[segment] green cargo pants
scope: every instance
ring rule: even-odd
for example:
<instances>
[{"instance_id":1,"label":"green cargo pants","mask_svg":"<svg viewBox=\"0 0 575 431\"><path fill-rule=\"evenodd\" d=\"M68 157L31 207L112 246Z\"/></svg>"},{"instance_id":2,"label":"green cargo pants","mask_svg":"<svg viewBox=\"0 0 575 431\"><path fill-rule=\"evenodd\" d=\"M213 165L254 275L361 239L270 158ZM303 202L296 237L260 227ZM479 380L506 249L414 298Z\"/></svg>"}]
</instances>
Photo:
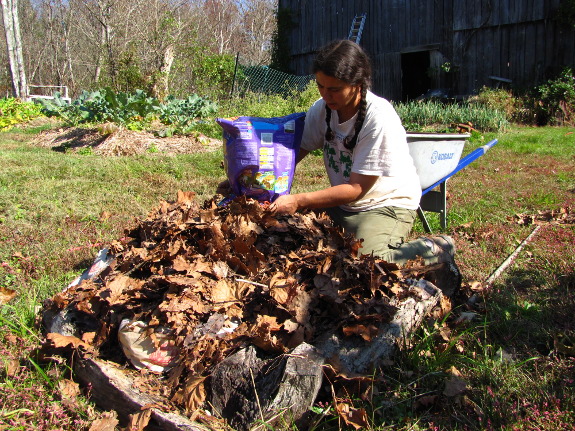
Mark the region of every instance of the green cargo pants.
<instances>
[{"instance_id":1,"label":"green cargo pants","mask_svg":"<svg viewBox=\"0 0 575 431\"><path fill-rule=\"evenodd\" d=\"M327 214L331 217L334 222L343 228L344 232L353 234L357 239L363 239L360 254L373 254L389 262L404 264L411 259L422 256L426 264L436 263L438 258L432 251L428 241L424 238L418 238L409 242L404 242L413 226L417 211L396 207L383 207L361 212L349 212L337 207L326 209Z\"/></svg>"}]
</instances>

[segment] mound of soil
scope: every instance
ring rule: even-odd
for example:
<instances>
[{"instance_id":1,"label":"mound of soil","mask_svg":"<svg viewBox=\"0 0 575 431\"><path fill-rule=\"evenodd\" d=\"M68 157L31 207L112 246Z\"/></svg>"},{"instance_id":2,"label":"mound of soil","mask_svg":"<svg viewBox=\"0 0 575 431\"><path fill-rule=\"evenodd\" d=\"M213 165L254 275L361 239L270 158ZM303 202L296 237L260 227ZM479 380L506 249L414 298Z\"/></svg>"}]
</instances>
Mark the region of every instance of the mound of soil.
<instances>
[{"instance_id":1,"label":"mound of soil","mask_svg":"<svg viewBox=\"0 0 575 431\"><path fill-rule=\"evenodd\" d=\"M129 130L112 125L103 124L97 127L89 128L75 127L54 129L42 132L34 139L35 144L45 147L49 147L56 151L67 152L80 152L88 149L95 154L105 156L124 156L148 153L171 154L185 154L212 151L222 146L221 140L210 138L200 134L196 135L184 136L160 137L150 132Z\"/></svg>"}]
</instances>

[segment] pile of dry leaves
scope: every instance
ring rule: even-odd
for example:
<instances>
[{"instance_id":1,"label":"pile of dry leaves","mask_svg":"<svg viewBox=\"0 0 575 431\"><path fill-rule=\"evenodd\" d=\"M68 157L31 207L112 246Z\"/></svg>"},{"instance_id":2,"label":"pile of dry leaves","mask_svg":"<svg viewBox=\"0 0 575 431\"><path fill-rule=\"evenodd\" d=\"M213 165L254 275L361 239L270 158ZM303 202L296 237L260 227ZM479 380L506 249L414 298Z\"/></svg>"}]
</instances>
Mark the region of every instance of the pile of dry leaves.
<instances>
[{"instance_id":1,"label":"pile of dry leaves","mask_svg":"<svg viewBox=\"0 0 575 431\"><path fill-rule=\"evenodd\" d=\"M390 320L396 310L397 301L416 294L409 279L417 276L415 266L403 268L368 256L359 257L360 242L345 236L325 215L309 212L286 216L274 216L259 202L240 197L223 206L217 205L216 197L200 206L191 192L178 192L177 202L165 202L110 247L114 260L100 276L69 287L46 302L44 309L53 316L65 310L73 310L84 316L83 328L74 347L100 357L126 364L118 339L119 326L127 319L146 323L148 335L159 343L159 329L170 337L171 368L166 379L158 390L178 409L193 417L206 398L205 382L214 366L242 347L253 345L273 354L286 352L304 342L312 344L317 337L329 331L371 340L381 323ZM48 334L48 343L59 344L54 334Z\"/></svg>"}]
</instances>

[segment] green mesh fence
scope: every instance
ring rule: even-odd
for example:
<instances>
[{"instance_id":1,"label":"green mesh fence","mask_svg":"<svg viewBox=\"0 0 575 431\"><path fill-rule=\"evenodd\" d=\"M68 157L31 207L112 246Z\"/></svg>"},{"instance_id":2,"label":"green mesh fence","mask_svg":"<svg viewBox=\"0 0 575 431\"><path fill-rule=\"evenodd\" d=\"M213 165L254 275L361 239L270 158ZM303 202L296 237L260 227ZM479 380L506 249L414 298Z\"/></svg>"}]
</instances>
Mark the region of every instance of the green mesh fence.
<instances>
[{"instance_id":1,"label":"green mesh fence","mask_svg":"<svg viewBox=\"0 0 575 431\"><path fill-rule=\"evenodd\" d=\"M248 92L271 94L281 94L286 96L295 91L303 91L314 78L314 75L296 76L272 69L267 66L246 66L238 65L235 77L232 94L244 94Z\"/></svg>"}]
</instances>

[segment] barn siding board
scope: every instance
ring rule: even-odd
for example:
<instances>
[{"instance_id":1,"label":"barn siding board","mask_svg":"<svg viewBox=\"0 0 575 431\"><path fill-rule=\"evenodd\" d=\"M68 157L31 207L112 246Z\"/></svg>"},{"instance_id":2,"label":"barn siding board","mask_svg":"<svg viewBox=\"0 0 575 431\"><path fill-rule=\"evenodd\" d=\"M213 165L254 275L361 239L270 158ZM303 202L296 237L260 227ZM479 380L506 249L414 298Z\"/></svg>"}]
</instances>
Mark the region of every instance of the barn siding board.
<instances>
[{"instance_id":1,"label":"barn siding board","mask_svg":"<svg viewBox=\"0 0 575 431\"><path fill-rule=\"evenodd\" d=\"M406 9L399 9L400 14L399 19L400 19L399 23L400 32L402 33L402 37L397 41L399 50L404 47L412 45L412 38L410 26L410 17L411 1L406 1Z\"/></svg>"},{"instance_id":2,"label":"barn siding board","mask_svg":"<svg viewBox=\"0 0 575 431\"><path fill-rule=\"evenodd\" d=\"M520 31L520 25L512 25L511 28L511 40L514 41L514 48L511 52L512 59L512 68L511 73L516 77L515 81L523 79L522 76L522 71L520 67L522 61L523 53L523 44L521 40Z\"/></svg>"},{"instance_id":3,"label":"barn siding board","mask_svg":"<svg viewBox=\"0 0 575 431\"><path fill-rule=\"evenodd\" d=\"M400 36L396 42L404 46L411 45L410 35L411 35L409 26L410 24L410 20L408 17L410 16L411 0L405 0L405 6L398 10L399 14L399 18L398 27Z\"/></svg>"},{"instance_id":4,"label":"barn siding board","mask_svg":"<svg viewBox=\"0 0 575 431\"><path fill-rule=\"evenodd\" d=\"M502 21L503 9L504 7L503 2L506 0L494 0L493 7L493 11L494 15L492 19L492 21L493 25L500 26L502 25Z\"/></svg>"},{"instance_id":5,"label":"barn siding board","mask_svg":"<svg viewBox=\"0 0 575 431\"><path fill-rule=\"evenodd\" d=\"M453 63L454 52L453 47L453 33L452 29L453 17L453 8L448 7L442 2L443 7L442 14L441 29L440 40L445 42L446 50L446 54L450 59Z\"/></svg>"},{"instance_id":6,"label":"barn siding board","mask_svg":"<svg viewBox=\"0 0 575 431\"><path fill-rule=\"evenodd\" d=\"M524 76L527 77L537 77L537 70L536 65L537 61L536 40L537 26L535 22L525 23L525 28L524 35L525 33L524 68L525 71ZM522 83L527 86L531 84L532 78L527 78L529 82ZM528 55L530 51L533 55Z\"/></svg>"},{"instance_id":7,"label":"barn siding board","mask_svg":"<svg viewBox=\"0 0 575 431\"><path fill-rule=\"evenodd\" d=\"M490 84L489 76L493 74L492 65L492 61L493 52L492 48L493 42L492 40L493 36L493 32L482 31L477 33L477 46L481 57L480 61L481 67L477 79L478 81L476 89Z\"/></svg>"},{"instance_id":8,"label":"barn siding board","mask_svg":"<svg viewBox=\"0 0 575 431\"><path fill-rule=\"evenodd\" d=\"M569 50L570 49L565 49L567 50L564 50L566 57L564 64L572 65L575 70L575 53L573 49ZM569 36L568 34L566 37L566 42L568 47L574 47L575 45L575 31L572 31Z\"/></svg>"},{"instance_id":9,"label":"barn siding board","mask_svg":"<svg viewBox=\"0 0 575 431\"><path fill-rule=\"evenodd\" d=\"M516 27L516 47L515 51L516 59L516 69L514 75L518 77L515 82L520 84L525 81L526 77L525 59L525 26L522 24L518 24Z\"/></svg>"},{"instance_id":10,"label":"barn siding board","mask_svg":"<svg viewBox=\"0 0 575 431\"><path fill-rule=\"evenodd\" d=\"M488 25L491 26L498 26L499 24L499 16L500 0L491 0L490 5L491 5L489 21L488 20Z\"/></svg>"},{"instance_id":11,"label":"barn siding board","mask_svg":"<svg viewBox=\"0 0 575 431\"><path fill-rule=\"evenodd\" d=\"M465 2L468 6L467 10L465 10L466 20L468 24L467 28L472 28L474 29L482 27L487 20L487 5L482 2L471 2L467 1L469 2Z\"/></svg>"},{"instance_id":12,"label":"barn siding board","mask_svg":"<svg viewBox=\"0 0 575 431\"><path fill-rule=\"evenodd\" d=\"M456 31L460 31L464 30L465 26L466 23L464 22L465 14L464 6L460 4L459 4L454 7L453 12L453 30ZM466 5L469 2L465 2Z\"/></svg>"},{"instance_id":13,"label":"barn siding board","mask_svg":"<svg viewBox=\"0 0 575 431\"><path fill-rule=\"evenodd\" d=\"M467 36L464 54L465 64L468 65L474 64L476 66L474 68L467 66L465 68L467 75L467 87L474 93L477 87L476 78L478 71L478 69L482 67L481 61L478 57L477 47L476 43L477 39L475 36L477 32L474 30L467 31Z\"/></svg>"},{"instance_id":14,"label":"barn siding board","mask_svg":"<svg viewBox=\"0 0 575 431\"><path fill-rule=\"evenodd\" d=\"M575 67L575 60L573 54L573 50L570 50L569 47L573 47L575 42L574 33L573 31L569 32L564 31L560 31L560 35L562 48L560 51L559 63L564 64L569 64Z\"/></svg>"},{"instance_id":15,"label":"barn siding board","mask_svg":"<svg viewBox=\"0 0 575 431\"><path fill-rule=\"evenodd\" d=\"M476 92L480 85L480 78L483 74L484 67L482 45L481 47L480 41L481 33L474 31L472 31L470 38L469 49L468 47L469 54L467 63L477 65L474 68L468 67L467 68L469 75L469 79L470 85L472 92Z\"/></svg>"},{"instance_id":16,"label":"barn siding board","mask_svg":"<svg viewBox=\"0 0 575 431\"><path fill-rule=\"evenodd\" d=\"M391 44L391 22L389 21L390 15L393 11L393 7L387 8L386 7L383 2L375 2L376 5L374 14L370 19L369 15L370 23L374 23L377 27L378 31L375 38L375 42L372 46L372 53L383 52L389 52Z\"/></svg>"},{"instance_id":17,"label":"barn siding board","mask_svg":"<svg viewBox=\"0 0 575 431\"><path fill-rule=\"evenodd\" d=\"M398 44L399 46L400 41L405 41L405 37L403 33L405 29L403 25L399 25L403 23L403 19L402 14L403 8L395 2L392 10L394 19L389 23L390 27L389 50L385 52L395 52L399 51Z\"/></svg>"},{"instance_id":18,"label":"barn siding board","mask_svg":"<svg viewBox=\"0 0 575 431\"><path fill-rule=\"evenodd\" d=\"M418 44L417 40L418 40L419 31L417 23L417 12L418 2L415 0L408 0L407 2L409 8L405 18L406 28L405 30L406 34L406 39L410 47Z\"/></svg>"},{"instance_id":19,"label":"barn siding board","mask_svg":"<svg viewBox=\"0 0 575 431\"><path fill-rule=\"evenodd\" d=\"M536 26L535 39L535 64L536 68L535 73L533 80L535 83L543 81L544 75L544 63L546 47L545 28L546 25L544 21L539 21Z\"/></svg>"},{"instance_id":20,"label":"barn siding board","mask_svg":"<svg viewBox=\"0 0 575 431\"><path fill-rule=\"evenodd\" d=\"M464 33L463 31L458 31L453 33L453 62L457 65L459 69L458 74L458 78L457 85L458 83L457 93L462 93L464 79L465 73L465 69L463 59L461 55L461 51L459 48L463 41Z\"/></svg>"},{"instance_id":21,"label":"barn siding board","mask_svg":"<svg viewBox=\"0 0 575 431\"><path fill-rule=\"evenodd\" d=\"M424 34L427 38L427 43L432 43L438 41L435 23L437 22L435 18L435 11L433 5L433 0L427 0L426 5L425 14L423 18L424 25L424 29L428 29Z\"/></svg>"},{"instance_id":22,"label":"barn siding board","mask_svg":"<svg viewBox=\"0 0 575 431\"><path fill-rule=\"evenodd\" d=\"M374 57L374 62L381 66L374 75L374 83L377 82L378 86L384 90L374 91L377 94L389 100L399 100L401 97L401 55L398 53L386 53Z\"/></svg>"},{"instance_id":23,"label":"barn siding board","mask_svg":"<svg viewBox=\"0 0 575 431\"><path fill-rule=\"evenodd\" d=\"M509 79L514 79L510 69L511 58L510 51L511 53L510 38L510 26L503 26L501 34L501 44L503 48L502 65L502 77Z\"/></svg>"},{"instance_id":24,"label":"barn siding board","mask_svg":"<svg viewBox=\"0 0 575 431\"><path fill-rule=\"evenodd\" d=\"M543 20L545 17L545 2L538 0L533 0L532 9L533 13L532 18L532 20Z\"/></svg>"},{"instance_id":25,"label":"barn siding board","mask_svg":"<svg viewBox=\"0 0 575 431\"><path fill-rule=\"evenodd\" d=\"M375 19L373 17L382 16L381 7L381 2L374 2L368 13L366 21L366 27L370 28L370 35L365 38L372 43L365 44L363 42L362 45L367 46L370 53L379 52L385 49L385 27L384 29L385 23L381 20Z\"/></svg>"},{"instance_id":26,"label":"barn siding board","mask_svg":"<svg viewBox=\"0 0 575 431\"><path fill-rule=\"evenodd\" d=\"M401 21L401 7L396 2L392 2L395 3L390 7L391 11L389 17L393 19L387 20L389 27L389 31L387 44L388 48L385 52L395 52L399 51L397 44L398 44L398 40L404 40L402 33L401 35L402 26L400 25ZM385 9L383 13L386 13Z\"/></svg>"},{"instance_id":27,"label":"barn siding board","mask_svg":"<svg viewBox=\"0 0 575 431\"><path fill-rule=\"evenodd\" d=\"M511 0L510 2L510 6L509 11L510 12L509 16L508 23L516 23L520 21L519 10L519 3Z\"/></svg>"},{"instance_id":28,"label":"barn siding board","mask_svg":"<svg viewBox=\"0 0 575 431\"><path fill-rule=\"evenodd\" d=\"M324 38L322 41L322 45L327 43L329 40L333 40L337 38L347 38L348 34L347 32L349 29L347 25L344 25L344 17L347 11L344 5L341 0L337 0L332 3L335 5L334 13L330 16L326 16L326 21L329 21L331 25L331 29L329 38Z\"/></svg>"},{"instance_id":29,"label":"barn siding board","mask_svg":"<svg viewBox=\"0 0 575 431\"><path fill-rule=\"evenodd\" d=\"M491 50L492 48L492 53L491 64L493 75L501 77L506 78L503 74L502 67L502 51L501 32L501 28L498 26L494 28L492 34L493 36Z\"/></svg>"},{"instance_id":30,"label":"barn siding board","mask_svg":"<svg viewBox=\"0 0 575 431\"><path fill-rule=\"evenodd\" d=\"M492 27L497 19L497 13L496 13L498 6L498 4L494 4L494 3L495 2L491 1L486 4L483 4L482 8L484 11L484 15L485 17L483 21L485 26L488 27Z\"/></svg>"},{"instance_id":31,"label":"barn siding board","mask_svg":"<svg viewBox=\"0 0 575 431\"><path fill-rule=\"evenodd\" d=\"M555 45L553 28L547 20L545 23L545 54L546 58L553 59L554 55L554 45ZM544 70L544 77L548 79L550 72L551 68L546 64Z\"/></svg>"},{"instance_id":32,"label":"barn siding board","mask_svg":"<svg viewBox=\"0 0 575 431\"><path fill-rule=\"evenodd\" d=\"M500 25L504 25L509 24L510 14L510 4L509 0L501 0L500 7L500 17L499 21Z\"/></svg>"},{"instance_id":33,"label":"barn siding board","mask_svg":"<svg viewBox=\"0 0 575 431\"><path fill-rule=\"evenodd\" d=\"M424 37L428 34L430 30L424 18L426 13L427 0L422 0L415 6L414 19L410 20L416 28L412 33L414 34L417 39L413 44L416 45L428 43L423 39L422 41L422 36Z\"/></svg>"}]
</instances>

